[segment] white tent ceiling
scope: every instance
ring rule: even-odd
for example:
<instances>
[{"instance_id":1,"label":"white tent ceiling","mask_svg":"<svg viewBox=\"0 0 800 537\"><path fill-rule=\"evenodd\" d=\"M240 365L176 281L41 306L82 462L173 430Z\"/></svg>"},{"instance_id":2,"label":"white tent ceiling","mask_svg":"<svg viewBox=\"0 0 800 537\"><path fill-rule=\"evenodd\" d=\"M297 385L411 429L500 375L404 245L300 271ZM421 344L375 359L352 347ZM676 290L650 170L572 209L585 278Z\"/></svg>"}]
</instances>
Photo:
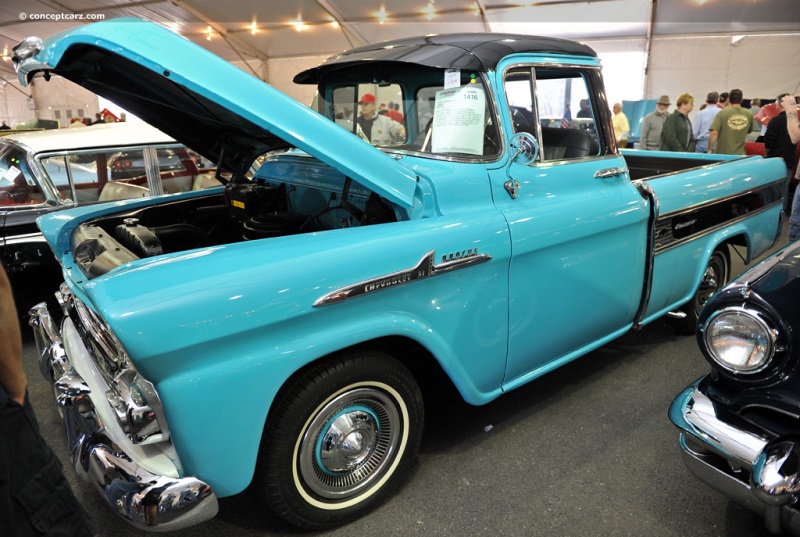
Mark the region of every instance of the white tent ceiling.
<instances>
[{"instance_id":1,"label":"white tent ceiling","mask_svg":"<svg viewBox=\"0 0 800 537\"><path fill-rule=\"evenodd\" d=\"M7 58L13 46L29 35L44 37L96 19L130 16L152 20L176 31L230 61L258 59L263 61L311 55L327 55L367 43L420 34L483 31L549 35L578 39L612 37L643 37L680 34L695 35L788 32L800 34L800 11L797 0L565 0L521 1L501 0L284 0L251 1L229 0L2 0L0 4L0 50ZM11 71L10 61L0 61L0 70Z\"/></svg>"}]
</instances>

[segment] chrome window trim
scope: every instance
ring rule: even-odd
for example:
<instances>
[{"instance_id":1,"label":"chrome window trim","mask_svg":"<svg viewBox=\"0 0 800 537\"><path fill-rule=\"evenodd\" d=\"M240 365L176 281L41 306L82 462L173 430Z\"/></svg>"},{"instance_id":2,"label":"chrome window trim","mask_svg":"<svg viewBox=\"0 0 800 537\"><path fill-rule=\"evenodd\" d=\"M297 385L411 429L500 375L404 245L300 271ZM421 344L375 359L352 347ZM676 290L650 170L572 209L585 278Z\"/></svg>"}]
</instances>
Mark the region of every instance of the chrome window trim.
<instances>
[{"instance_id":1,"label":"chrome window trim","mask_svg":"<svg viewBox=\"0 0 800 537\"><path fill-rule=\"evenodd\" d=\"M531 76L532 105L536 128L536 139L540 146L539 156L536 166L547 164L570 162L578 162L598 159L610 156L619 156L606 154L594 155L572 159L544 160L544 151L541 150L542 131L541 122L537 119L540 117L539 112L538 100L536 99L537 83L536 68L543 68L572 69L601 71L601 66L593 65L548 62L544 62L540 61L528 62L522 61L510 64L504 68L502 75L499 82L502 90L505 91L504 84L509 71L515 69L523 67L530 68ZM506 105L506 112L510 119L511 115L510 108ZM591 89L590 85L584 79L587 89Z\"/></svg>"},{"instance_id":2,"label":"chrome window trim","mask_svg":"<svg viewBox=\"0 0 800 537\"><path fill-rule=\"evenodd\" d=\"M42 159L56 157L67 157L73 155L93 154L103 152L110 153L114 153L126 151L142 151L146 163L145 153L150 149L157 152L160 149L186 148L186 146L177 142L164 142L166 143L140 144L116 146L101 146L76 150L57 150L43 151L34 155L37 165L43 175L47 177L47 182L48 188L53 189L57 196L57 190L51 180L47 175L41 162ZM156 153L154 170L157 170L155 177L151 175L151 171L146 165L146 171L148 187L148 192L150 196L155 196L154 181L160 180L160 169L158 165ZM71 189L74 200L76 199L76 194L74 181L72 176L71 165L66 158L67 171ZM67 203L63 202L58 203L62 205L69 205L73 204L77 205L77 200Z\"/></svg>"}]
</instances>

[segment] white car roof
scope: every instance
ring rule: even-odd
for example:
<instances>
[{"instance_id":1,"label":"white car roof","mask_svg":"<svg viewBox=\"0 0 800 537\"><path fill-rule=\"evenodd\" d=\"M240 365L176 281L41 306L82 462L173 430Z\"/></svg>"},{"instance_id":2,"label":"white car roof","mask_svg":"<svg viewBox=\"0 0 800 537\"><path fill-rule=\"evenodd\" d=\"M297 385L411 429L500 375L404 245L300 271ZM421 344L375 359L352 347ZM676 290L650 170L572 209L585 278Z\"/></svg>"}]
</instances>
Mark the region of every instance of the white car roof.
<instances>
[{"instance_id":1,"label":"white car roof","mask_svg":"<svg viewBox=\"0 0 800 537\"><path fill-rule=\"evenodd\" d=\"M175 143L174 139L146 123L142 122L120 122L99 124L78 128L68 128L8 134L4 136L0 133L0 143L4 140L12 140L27 147L35 154L52 151L75 150L105 147L144 145L159 143Z\"/></svg>"}]
</instances>

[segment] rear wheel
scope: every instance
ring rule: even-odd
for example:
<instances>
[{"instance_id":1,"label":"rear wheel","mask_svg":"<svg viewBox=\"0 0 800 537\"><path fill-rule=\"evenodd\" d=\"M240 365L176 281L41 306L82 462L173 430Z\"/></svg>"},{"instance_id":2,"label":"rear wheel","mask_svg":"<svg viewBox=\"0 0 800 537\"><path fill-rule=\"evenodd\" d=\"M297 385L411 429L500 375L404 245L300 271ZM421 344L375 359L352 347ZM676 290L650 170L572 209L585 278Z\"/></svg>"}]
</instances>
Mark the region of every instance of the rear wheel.
<instances>
[{"instance_id":1,"label":"rear wheel","mask_svg":"<svg viewBox=\"0 0 800 537\"><path fill-rule=\"evenodd\" d=\"M377 352L356 352L316 365L302 374L280 397L266 425L256 476L259 492L274 512L291 523L308 529L321 529L346 523L373 509L389 497L414 462L421 437L424 415L421 393L413 376L400 362L385 354Z\"/></svg>"},{"instance_id":2,"label":"rear wheel","mask_svg":"<svg viewBox=\"0 0 800 537\"><path fill-rule=\"evenodd\" d=\"M674 320L676 328L682 333L690 335L695 333L698 318L701 310L712 296L727 283L730 276L730 258L726 247L722 246L714 251L710 257L696 293L690 301L680 308L685 313L685 317Z\"/></svg>"}]
</instances>

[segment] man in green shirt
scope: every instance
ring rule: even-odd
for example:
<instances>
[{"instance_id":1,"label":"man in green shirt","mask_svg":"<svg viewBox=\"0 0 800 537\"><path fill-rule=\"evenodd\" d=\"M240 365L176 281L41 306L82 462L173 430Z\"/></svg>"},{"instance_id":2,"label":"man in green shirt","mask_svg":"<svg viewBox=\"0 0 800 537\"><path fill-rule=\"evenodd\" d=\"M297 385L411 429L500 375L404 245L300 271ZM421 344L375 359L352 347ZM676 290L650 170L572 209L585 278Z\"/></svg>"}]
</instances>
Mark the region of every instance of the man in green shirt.
<instances>
[{"instance_id":1,"label":"man in green shirt","mask_svg":"<svg viewBox=\"0 0 800 537\"><path fill-rule=\"evenodd\" d=\"M740 106L744 95L740 89L735 89L730 91L729 100L730 106L720 111L714 119L709 129L709 146L708 153L745 155L745 143L747 135L751 130L754 119L751 111Z\"/></svg>"}]
</instances>

